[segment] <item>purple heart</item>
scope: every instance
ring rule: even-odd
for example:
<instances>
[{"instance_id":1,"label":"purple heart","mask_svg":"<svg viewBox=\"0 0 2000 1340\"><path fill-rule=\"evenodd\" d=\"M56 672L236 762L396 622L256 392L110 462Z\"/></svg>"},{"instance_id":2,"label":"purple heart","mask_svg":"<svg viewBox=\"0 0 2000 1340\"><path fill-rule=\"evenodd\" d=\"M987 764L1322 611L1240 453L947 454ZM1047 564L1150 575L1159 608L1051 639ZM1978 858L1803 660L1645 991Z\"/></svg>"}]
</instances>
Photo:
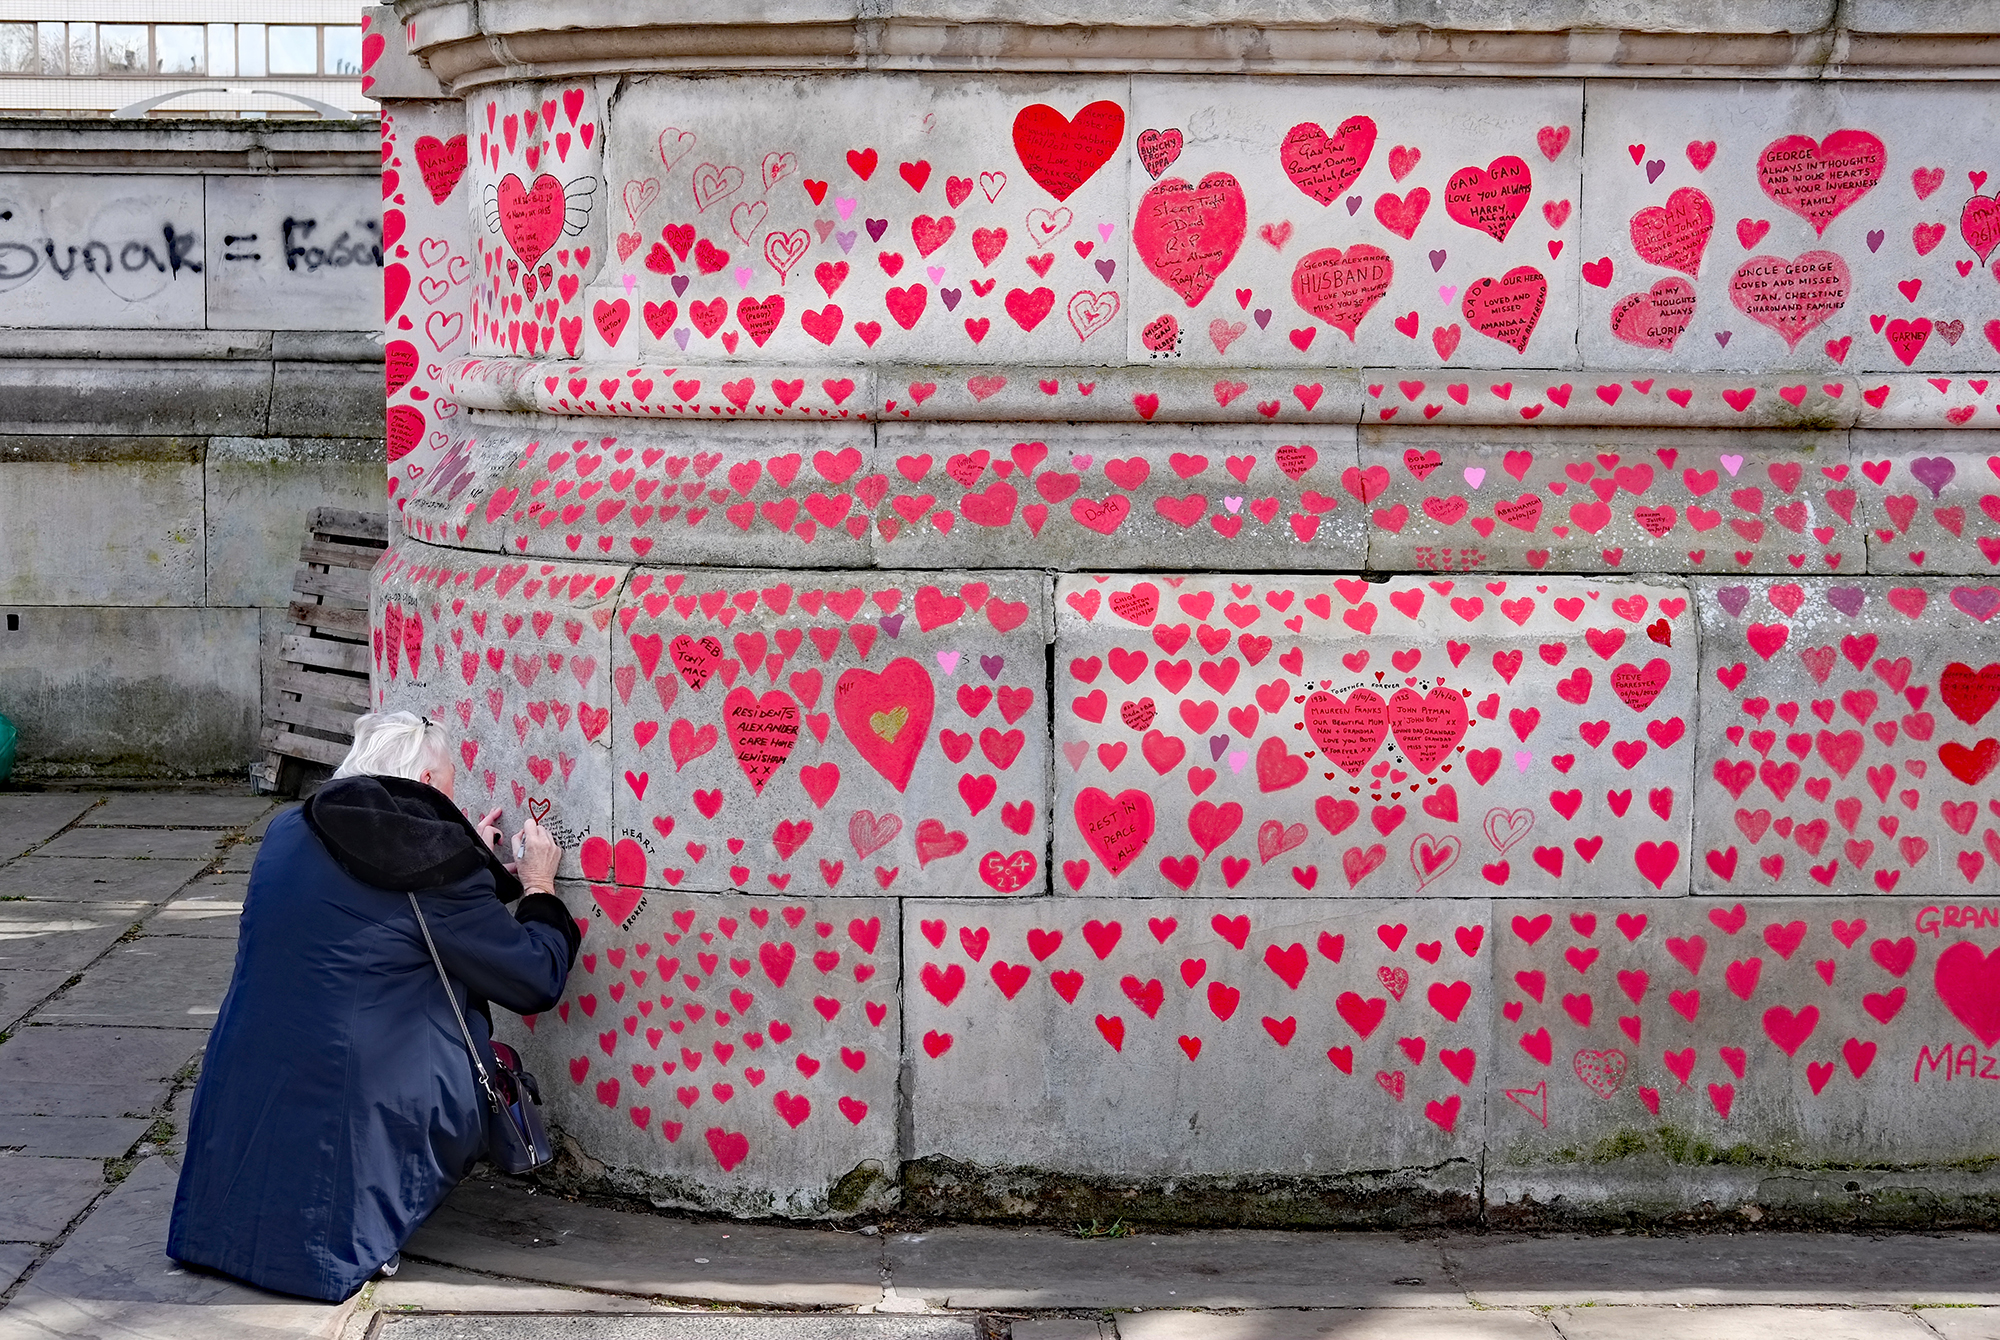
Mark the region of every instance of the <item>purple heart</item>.
<instances>
[{"instance_id":1,"label":"purple heart","mask_svg":"<svg viewBox=\"0 0 2000 1340\"><path fill-rule=\"evenodd\" d=\"M835 233L835 238L844 254L850 254L852 247L858 239L858 230L846 230Z\"/></svg>"},{"instance_id":2,"label":"purple heart","mask_svg":"<svg viewBox=\"0 0 2000 1340\"><path fill-rule=\"evenodd\" d=\"M683 352L686 351L691 334L690 327L678 327L672 332L677 343Z\"/></svg>"},{"instance_id":3,"label":"purple heart","mask_svg":"<svg viewBox=\"0 0 2000 1340\"><path fill-rule=\"evenodd\" d=\"M1229 734L1225 733L1210 737L1208 742L1211 749L1212 761L1219 760L1226 751L1232 738Z\"/></svg>"},{"instance_id":4,"label":"purple heart","mask_svg":"<svg viewBox=\"0 0 2000 1340\"><path fill-rule=\"evenodd\" d=\"M988 675L989 679L996 679L1004 666L1004 655L981 655L980 660L981 669Z\"/></svg>"},{"instance_id":5,"label":"purple heart","mask_svg":"<svg viewBox=\"0 0 2000 1340\"><path fill-rule=\"evenodd\" d=\"M898 614L881 616L877 622L884 632L893 639L899 635L905 616Z\"/></svg>"},{"instance_id":6,"label":"purple heart","mask_svg":"<svg viewBox=\"0 0 2000 1340\"><path fill-rule=\"evenodd\" d=\"M1955 463L1947 456L1919 457L1910 462L1911 473L1932 492L1934 501L1938 498L1943 487L1952 481L1956 473Z\"/></svg>"},{"instance_id":7,"label":"purple heart","mask_svg":"<svg viewBox=\"0 0 2000 1340\"><path fill-rule=\"evenodd\" d=\"M1117 264L1114 260L1102 259L1094 263L1096 268L1104 282L1109 282L1115 272Z\"/></svg>"},{"instance_id":8,"label":"purple heart","mask_svg":"<svg viewBox=\"0 0 2000 1340\"><path fill-rule=\"evenodd\" d=\"M1440 271L1447 258L1447 251L1443 249L1429 251L1429 259L1435 273Z\"/></svg>"},{"instance_id":9,"label":"purple heart","mask_svg":"<svg viewBox=\"0 0 2000 1340\"><path fill-rule=\"evenodd\" d=\"M888 223L887 219L867 219L866 227L873 241L879 242L888 228Z\"/></svg>"},{"instance_id":10,"label":"purple heart","mask_svg":"<svg viewBox=\"0 0 2000 1340\"><path fill-rule=\"evenodd\" d=\"M1731 616L1740 618L1747 604L1750 594L1749 587L1739 585L1720 589L1716 592L1718 601Z\"/></svg>"},{"instance_id":11,"label":"purple heart","mask_svg":"<svg viewBox=\"0 0 2000 1340\"><path fill-rule=\"evenodd\" d=\"M1725 330L1714 334L1719 346L1726 347L1730 339L1733 332Z\"/></svg>"},{"instance_id":12,"label":"purple heart","mask_svg":"<svg viewBox=\"0 0 2000 1340\"><path fill-rule=\"evenodd\" d=\"M1347 197L1345 202L1348 210L1351 216L1356 214L1362 202L1362 196L1353 196Z\"/></svg>"},{"instance_id":13,"label":"purple heart","mask_svg":"<svg viewBox=\"0 0 2000 1340\"><path fill-rule=\"evenodd\" d=\"M1884 230L1870 230L1867 234L1867 244L1871 253L1878 251L1886 236Z\"/></svg>"},{"instance_id":14,"label":"purple heart","mask_svg":"<svg viewBox=\"0 0 2000 1340\"><path fill-rule=\"evenodd\" d=\"M1856 617L1866 601L1866 592L1861 587L1834 587L1826 589L1826 597L1829 604L1849 617Z\"/></svg>"},{"instance_id":15,"label":"purple heart","mask_svg":"<svg viewBox=\"0 0 2000 1340\"><path fill-rule=\"evenodd\" d=\"M1663 172L1666 165L1664 159L1647 160L1646 168L1649 184L1654 183Z\"/></svg>"},{"instance_id":16,"label":"purple heart","mask_svg":"<svg viewBox=\"0 0 2000 1340\"><path fill-rule=\"evenodd\" d=\"M1253 318L1260 329L1267 329L1272 316L1272 309L1256 309L1253 314Z\"/></svg>"},{"instance_id":17,"label":"purple heart","mask_svg":"<svg viewBox=\"0 0 2000 1340\"><path fill-rule=\"evenodd\" d=\"M962 290L955 288L940 288L939 295L947 310L954 310L963 296Z\"/></svg>"},{"instance_id":18,"label":"purple heart","mask_svg":"<svg viewBox=\"0 0 2000 1340\"><path fill-rule=\"evenodd\" d=\"M687 275L677 274L672 277L671 284L677 297L684 295L690 281Z\"/></svg>"},{"instance_id":19,"label":"purple heart","mask_svg":"<svg viewBox=\"0 0 2000 1340\"><path fill-rule=\"evenodd\" d=\"M1982 623L1988 620L2000 607L2000 589L1989 585L1976 588L1965 586L1955 587L1951 594L1951 603L1960 610L1971 615Z\"/></svg>"}]
</instances>

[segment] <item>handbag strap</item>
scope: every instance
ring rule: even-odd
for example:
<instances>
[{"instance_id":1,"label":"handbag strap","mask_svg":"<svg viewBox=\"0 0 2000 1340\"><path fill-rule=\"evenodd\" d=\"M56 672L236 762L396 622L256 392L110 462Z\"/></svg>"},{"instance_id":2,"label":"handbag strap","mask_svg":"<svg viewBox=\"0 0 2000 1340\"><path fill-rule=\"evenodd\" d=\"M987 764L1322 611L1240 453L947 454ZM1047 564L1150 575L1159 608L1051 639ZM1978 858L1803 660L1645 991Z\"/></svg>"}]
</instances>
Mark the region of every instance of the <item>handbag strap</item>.
<instances>
[{"instance_id":1,"label":"handbag strap","mask_svg":"<svg viewBox=\"0 0 2000 1340\"><path fill-rule=\"evenodd\" d=\"M414 892L407 896L457 1023L480 1084L492 1111L498 1112L501 1106L497 1093L471 1034Z\"/></svg>"}]
</instances>

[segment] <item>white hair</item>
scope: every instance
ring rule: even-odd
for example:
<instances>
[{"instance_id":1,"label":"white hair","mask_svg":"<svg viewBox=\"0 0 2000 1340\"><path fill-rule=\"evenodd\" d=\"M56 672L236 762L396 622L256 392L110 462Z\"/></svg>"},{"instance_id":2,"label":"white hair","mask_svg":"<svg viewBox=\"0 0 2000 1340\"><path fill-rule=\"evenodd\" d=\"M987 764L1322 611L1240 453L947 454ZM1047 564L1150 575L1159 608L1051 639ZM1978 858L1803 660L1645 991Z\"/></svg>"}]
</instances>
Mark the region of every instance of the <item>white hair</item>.
<instances>
[{"instance_id":1,"label":"white hair","mask_svg":"<svg viewBox=\"0 0 2000 1340\"><path fill-rule=\"evenodd\" d=\"M435 775L452 767L450 737L443 727L410 711L364 714L356 720L353 747L333 774L334 779L361 775L394 776L416 781L427 771Z\"/></svg>"}]
</instances>

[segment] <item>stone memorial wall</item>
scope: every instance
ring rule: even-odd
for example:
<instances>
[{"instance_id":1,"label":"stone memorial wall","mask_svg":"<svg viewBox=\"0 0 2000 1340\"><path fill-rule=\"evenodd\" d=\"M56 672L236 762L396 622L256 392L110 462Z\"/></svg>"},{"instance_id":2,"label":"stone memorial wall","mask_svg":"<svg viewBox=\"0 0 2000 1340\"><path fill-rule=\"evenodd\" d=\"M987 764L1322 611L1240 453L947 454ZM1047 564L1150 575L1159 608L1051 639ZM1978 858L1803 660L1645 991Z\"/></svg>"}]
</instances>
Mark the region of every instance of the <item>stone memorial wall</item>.
<instances>
[{"instance_id":1,"label":"stone memorial wall","mask_svg":"<svg viewBox=\"0 0 2000 1340\"><path fill-rule=\"evenodd\" d=\"M1508 78L1417 61L1372 78L1302 57L1253 75L1130 53L1054 74L1018 24L905 57L886 18L870 54L689 55L630 7L604 6L568 30L411 3L380 60L386 196L405 246L389 269L390 483L404 531L376 571L376 697L453 723L467 803L543 820L566 840L562 889L586 936L566 1000L509 1032L541 1073L565 1141L564 1183L741 1213L830 1216L867 1212L1337 1224L1604 1217L1991 1222L2000 1131L1988 1104L2000 1010L2000 176L1994 85L1965 79L1576 68L1574 40Z\"/></svg>"}]
</instances>

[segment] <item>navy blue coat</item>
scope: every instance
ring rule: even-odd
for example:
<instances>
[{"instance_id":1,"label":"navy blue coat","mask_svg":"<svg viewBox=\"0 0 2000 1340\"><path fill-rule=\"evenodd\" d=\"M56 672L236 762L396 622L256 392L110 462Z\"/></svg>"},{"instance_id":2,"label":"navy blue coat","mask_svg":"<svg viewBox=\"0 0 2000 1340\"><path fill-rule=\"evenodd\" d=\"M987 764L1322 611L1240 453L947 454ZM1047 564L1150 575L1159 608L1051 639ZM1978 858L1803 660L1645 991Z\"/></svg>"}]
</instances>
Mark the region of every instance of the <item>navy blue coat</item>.
<instances>
[{"instance_id":1,"label":"navy blue coat","mask_svg":"<svg viewBox=\"0 0 2000 1340\"><path fill-rule=\"evenodd\" d=\"M487 1000L523 1014L547 1010L561 997L575 941L548 918L520 921L499 898L491 862L434 887L382 888L352 876L297 810L273 821L251 871L233 977L210 1039L195 1095L168 1245L171 1257L277 1291L336 1302L355 1293L437 1207L485 1149L486 1102L404 890L414 888L474 1036L485 1049L491 1029L480 1011ZM529 895L526 904L555 904L547 895Z\"/></svg>"}]
</instances>

